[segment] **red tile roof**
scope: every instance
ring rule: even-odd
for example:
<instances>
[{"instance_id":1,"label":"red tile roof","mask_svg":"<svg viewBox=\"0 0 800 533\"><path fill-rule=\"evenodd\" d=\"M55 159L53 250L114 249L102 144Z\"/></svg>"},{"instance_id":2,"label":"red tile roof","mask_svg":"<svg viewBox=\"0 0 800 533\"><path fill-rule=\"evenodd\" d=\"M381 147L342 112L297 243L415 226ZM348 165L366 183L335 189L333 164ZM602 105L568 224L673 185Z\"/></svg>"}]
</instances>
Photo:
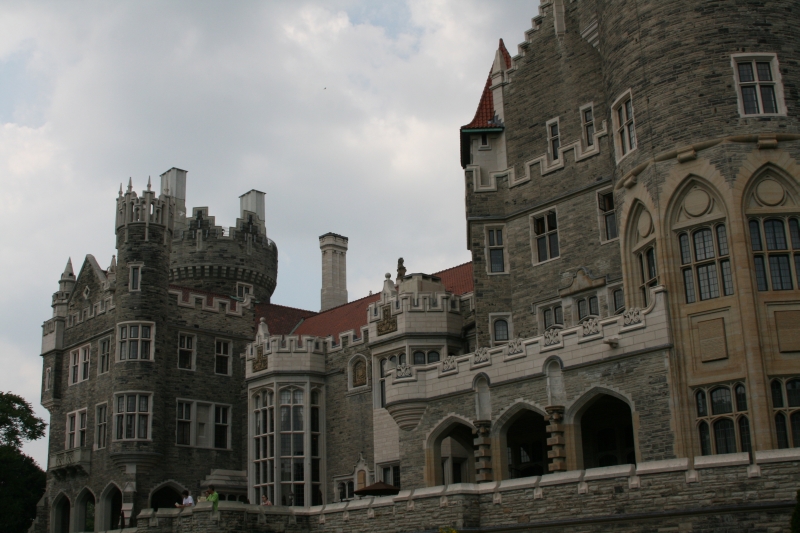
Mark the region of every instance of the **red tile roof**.
<instances>
[{"instance_id":1,"label":"red tile roof","mask_svg":"<svg viewBox=\"0 0 800 533\"><path fill-rule=\"evenodd\" d=\"M468 124L460 129L475 129L500 127L494 122L495 112L491 88L491 77L492 68L490 72L483 90L480 101L473 120ZM499 40L499 49L504 59L507 68L511 68L511 56L505 47L502 39Z\"/></svg>"},{"instance_id":2,"label":"red tile roof","mask_svg":"<svg viewBox=\"0 0 800 533\"><path fill-rule=\"evenodd\" d=\"M264 303L255 305L255 311L256 327L260 322L260 318L264 318L271 335L287 335L292 333L302 321L318 314L317 312L290 307L269 303Z\"/></svg>"},{"instance_id":3,"label":"red tile roof","mask_svg":"<svg viewBox=\"0 0 800 533\"><path fill-rule=\"evenodd\" d=\"M325 311L308 318L293 332L297 335L311 335L323 337L333 336L336 343L340 342L339 334L352 329L357 336L361 335L360 328L367 324L367 315L369 304L380 300L380 292ZM473 291L472 263L468 262L433 274L441 279L447 290L457 295L464 294ZM268 323L272 334L272 326Z\"/></svg>"}]
</instances>

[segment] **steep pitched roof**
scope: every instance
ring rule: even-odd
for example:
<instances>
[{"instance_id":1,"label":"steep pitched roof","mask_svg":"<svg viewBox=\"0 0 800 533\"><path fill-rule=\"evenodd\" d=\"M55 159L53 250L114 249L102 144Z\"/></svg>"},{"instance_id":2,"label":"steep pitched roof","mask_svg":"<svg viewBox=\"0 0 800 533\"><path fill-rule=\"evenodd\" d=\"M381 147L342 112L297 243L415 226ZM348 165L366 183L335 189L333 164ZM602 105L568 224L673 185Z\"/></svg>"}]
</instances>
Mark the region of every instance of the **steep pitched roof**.
<instances>
[{"instance_id":1,"label":"steep pitched roof","mask_svg":"<svg viewBox=\"0 0 800 533\"><path fill-rule=\"evenodd\" d=\"M492 92L490 88L492 79L492 70L491 68L485 85L473 120L468 124L461 127L462 130L467 129L493 128L502 126L494 122L495 113L495 109ZM511 68L511 57L504 44L501 38L499 44L499 51L503 57L506 68Z\"/></svg>"},{"instance_id":2,"label":"steep pitched roof","mask_svg":"<svg viewBox=\"0 0 800 533\"><path fill-rule=\"evenodd\" d=\"M369 304L380 300L380 292L325 311L305 320L294 330L294 334L301 335L311 335L325 337L330 335L334 337L335 342L339 343L339 334L352 329L356 335L360 336L360 328L367 325L367 315ZM441 279L447 290L457 295L461 295L473 291L472 263L468 262L433 274ZM272 334L272 325L268 323Z\"/></svg>"},{"instance_id":3,"label":"steep pitched roof","mask_svg":"<svg viewBox=\"0 0 800 533\"><path fill-rule=\"evenodd\" d=\"M255 311L256 327L262 318L264 318L271 335L287 335L293 333L298 326L306 319L315 316L318 312L290 307L269 303L256 304Z\"/></svg>"}]
</instances>

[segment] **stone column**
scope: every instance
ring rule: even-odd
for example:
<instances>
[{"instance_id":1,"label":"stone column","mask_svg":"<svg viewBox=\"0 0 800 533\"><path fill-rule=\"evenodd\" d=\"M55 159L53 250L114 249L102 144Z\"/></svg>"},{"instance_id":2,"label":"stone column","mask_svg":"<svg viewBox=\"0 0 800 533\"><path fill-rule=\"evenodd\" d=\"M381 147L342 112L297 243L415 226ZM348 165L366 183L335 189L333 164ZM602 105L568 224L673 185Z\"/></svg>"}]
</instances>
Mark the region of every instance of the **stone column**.
<instances>
[{"instance_id":1,"label":"stone column","mask_svg":"<svg viewBox=\"0 0 800 533\"><path fill-rule=\"evenodd\" d=\"M552 448L548 451L548 458L553 460L548 466L549 472L567 471L566 454L563 419L564 410L564 406L548 406L544 408L548 414L547 419L549 423L545 430L551 435L547 440L547 445Z\"/></svg>"},{"instance_id":2,"label":"stone column","mask_svg":"<svg viewBox=\"0 0 800 533\"><path fill-rule=\"evenodd\" d=\"M478 420L473 422L477 429L474 440L476 461L476 482L479 483L493 482L490 432L491 428L491 420Z\"/></svg>"}]
</instances>

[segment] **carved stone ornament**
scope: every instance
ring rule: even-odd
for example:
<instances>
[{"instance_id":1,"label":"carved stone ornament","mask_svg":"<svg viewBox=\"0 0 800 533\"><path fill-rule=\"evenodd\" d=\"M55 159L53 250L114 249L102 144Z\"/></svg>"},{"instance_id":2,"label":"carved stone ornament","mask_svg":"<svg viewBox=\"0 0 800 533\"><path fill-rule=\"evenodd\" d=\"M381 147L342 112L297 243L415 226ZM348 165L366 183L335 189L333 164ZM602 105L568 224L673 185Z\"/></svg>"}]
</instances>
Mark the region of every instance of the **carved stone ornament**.
<instances>
[{"instance_id":1,"label":"carved stone ornament","mask_svg":"<svg viewBox=\"0 0 800 533\"><path fill-rule=\"evenodd\" d=\"M481 348L476 349L474 356L474 363L478 364L483 363L489 361L489 353L488 348L484 347L479 347Z\"/></svg>"},{"instance_id":2,"label":"carved stone ornament","mask_svg":"<svg viewBox=\"0 0 800 533\"><path fill-rule=\"evenodd\" d=\"M636 324L642 322L641 309L637 307L635 307L623 313L623 321L625 326Z\"/></svg>"},{"instance_id":3,"label":"carved stone ornament","mask_svg":"<svg viewBox=\"0 0 800 533\"><path fill-rule=\"evenodd\" d=\"M412 373L412 366L407 363L403 363L397 366L395 376L398 378L406 378L411 377Z\"/></svg>"},{"instance_id":4,"label":"carved stone ornament","mask_svg":"<svg viewBox=\"0 0 800 533\"><path fill-rule=\"evenodd\" d=\"M353 371L352 386L355 387L365 386L367 384L366 365L363 360L357 360L353 366Z\"/></svg>"},{"instance_id":5,"label":"carved stone ornament","mask_svg":"<svg viewBox=\"0 0 800 533\"><path fill-rule=\"evenodd\" d=\"M448 372L446 371L451 371L457 369L456 357L452 355L448 355L443 361L443 371Z\"/></svg>"},{"instance_id":6,"label":"carved stone ornament","mask_svg":"<svg viewBox=\"0 0 800 533\"><path fill-rule=\"evenodd\" d=\"M559 342L559 329L553 328L545 331L543 336L544 338L544 346L548 346L556 344Z\"/></svg>"},{"instance_id":7,"label":"carved stone ornament","mask_svg":"<svg viewBox=\"0 0 800 533\"><path fill-rule=\"evenodd\" d=\"M377 335L383 335L397 331L398 327L397 321L397 317L391 315L391 310L389 305L387 305L382 307L382 318L377 323Z\"/></svg>"},{"instance_id":8,"label":"carved stone ornament","mask_svg":"<svg viewBox=\"0 0 800 533\"><path fill-rule=\"evenodd\" d=\"M597 318L589 318L583 322L582 327L583 325L583 337L588 336L600 333L600 327L599 322Z\"/></svg>"},{"instance_id":9,"label":"carved stone ornament","mask_svg":"<svg viewBox=\"0 0 800 533\"><path fill-rule=\"evenodd\" d=\"M522 353L524 350L522 339L518 337L509 341L507 345L507 354L512 355Z\"/></svg>"},{"instance_id":10,"label":"carved stone ornament","mask_svg":"<svg viewBox=\"0 0 800 533\"><path fill-rule=\"evenodd\" d=\"M252 366L253 372L257 372L268 369L268 358L263 352L263 346L260 345L256 347L256 356L253 361Z\"/></svg>"}]
</instances>

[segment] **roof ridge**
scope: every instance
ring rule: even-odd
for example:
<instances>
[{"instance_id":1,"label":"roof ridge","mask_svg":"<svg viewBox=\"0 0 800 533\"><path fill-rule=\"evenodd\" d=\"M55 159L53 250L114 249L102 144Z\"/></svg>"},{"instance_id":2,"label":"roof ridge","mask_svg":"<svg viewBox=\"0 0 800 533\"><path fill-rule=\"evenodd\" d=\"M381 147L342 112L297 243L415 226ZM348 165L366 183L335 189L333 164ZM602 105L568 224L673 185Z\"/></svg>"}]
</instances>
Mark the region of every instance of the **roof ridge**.
<instances>
[{"instance_id":1,"label":"roof ridge","mask_svg":"<svg viewBox=\"0 0 800 533\"><path fill-rule=\"evenodd\" d=\"M289 309L306 312L317 314L319 314L319 312L295 307L278 304L270 302L267 302L258 304L259 306L266 305L270 305L287 309Z\"/></svg>"},{"instance_id":2,"label":"roof ridge","mask_svg":"<svg viewBox=\"0 0 800 533\"><path fill-rule=\"evenodd\" d=\"M471 260L461 264L438 271L439 272L432 273L432 275L436 275L447 271L462 267L464 266L472 263L472 261Z\"/></svg>"},{"instance_id":3,"label":"roof ridge","mask_svg":"<svg viewBox=\"0 0 800 533\"><path fill-rule=\"evenodd\" d=\"M372 297L377 296L381 293L374 293L346 303L342 304L338 306L327 309L316 314L321 315L329 312L360 301Z\"/></svg>"}]
</instances>

